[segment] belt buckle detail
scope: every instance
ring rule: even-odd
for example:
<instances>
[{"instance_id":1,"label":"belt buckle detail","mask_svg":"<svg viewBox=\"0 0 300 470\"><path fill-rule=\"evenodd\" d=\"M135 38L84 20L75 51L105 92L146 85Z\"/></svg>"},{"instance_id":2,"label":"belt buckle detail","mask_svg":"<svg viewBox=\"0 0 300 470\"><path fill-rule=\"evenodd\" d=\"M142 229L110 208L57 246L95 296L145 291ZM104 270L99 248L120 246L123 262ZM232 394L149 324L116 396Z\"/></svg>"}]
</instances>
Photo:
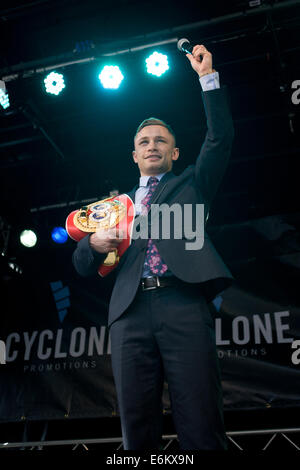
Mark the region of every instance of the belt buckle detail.
<instances>
[{"instance_id":1,"label":"belt buckle detail","mask_svg":"<svg viewBox=\"0 0 300 470\"><path fill-rule=\"evenodd\" d=\"M158 287L160 287L160 282L159 277L155 277L156 281L156 286L146 287L145 286L145 282L146 281L142 280L142 290L144 291L156 289Z\"/></svg>"}]
</instances>

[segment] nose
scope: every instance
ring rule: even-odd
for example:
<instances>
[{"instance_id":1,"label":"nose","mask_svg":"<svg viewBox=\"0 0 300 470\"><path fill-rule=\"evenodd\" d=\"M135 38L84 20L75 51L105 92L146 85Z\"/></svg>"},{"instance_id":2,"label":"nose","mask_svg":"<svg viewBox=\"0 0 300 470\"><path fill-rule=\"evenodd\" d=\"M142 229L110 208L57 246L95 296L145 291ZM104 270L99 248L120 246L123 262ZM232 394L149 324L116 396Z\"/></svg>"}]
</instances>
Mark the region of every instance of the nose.
<instances>
[{"instance_id":1,"label":"nose","mask_svg":"<svg viewBox=\"0 0 300 470\"><path fill-rule=\"evenodd\" d=\"M155 140L154 139L150 139L147 146L147 150L150 151L157 149L157 144Z\"/></svg>"}]
</instances>

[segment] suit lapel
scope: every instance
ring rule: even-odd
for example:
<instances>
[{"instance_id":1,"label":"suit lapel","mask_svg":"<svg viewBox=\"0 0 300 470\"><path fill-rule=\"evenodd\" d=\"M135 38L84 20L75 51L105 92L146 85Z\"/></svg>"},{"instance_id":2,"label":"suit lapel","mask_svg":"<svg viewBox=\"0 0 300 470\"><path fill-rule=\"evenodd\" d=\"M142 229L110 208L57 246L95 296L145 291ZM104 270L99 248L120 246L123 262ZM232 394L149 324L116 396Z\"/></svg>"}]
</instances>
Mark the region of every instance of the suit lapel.
<instances>
[{"instance_id":1,"label":"suit lapel","mask_svg":"<svg viewBox=\"0 0 300 470\"><path fill-rule=\"evenodd\" d=\"M151 199L150 202L152 204L156 203L163 195L164 197L169 181L175 177L175 175L171 172L167 172L162 178L157 186L156 190L155 190Z\"/></svg>"},{"instance_id":2,"label":"suit lapel","mask_svg":"<svg viewBox=\"0 0 300 470\"><path fill-rule=\"evenodd\" d=\"M134 203L135 203L135 196L136 190L137 190L139 186L137 184L131 191L127 192L127 195L131 198Z\"/></svg>"},{"instance_id":3,"label":"suit lapel","mask_svg":"<svg viewBox=\"0 0 300 470\"><path fill-rule=\"evenodd\" d=\"M151 199L151 204L154 204L163 194L164 196L167 186L168 182L176 176L171 172L167 172L161 179L155 190ZM128 192L127 193L127 194L132 200L135 204L135 194L139 186L138 183L133 189ZM147 215L148 218L151 211L151 207L150 205L150 209Z\"/></svg>"}]
</instances>

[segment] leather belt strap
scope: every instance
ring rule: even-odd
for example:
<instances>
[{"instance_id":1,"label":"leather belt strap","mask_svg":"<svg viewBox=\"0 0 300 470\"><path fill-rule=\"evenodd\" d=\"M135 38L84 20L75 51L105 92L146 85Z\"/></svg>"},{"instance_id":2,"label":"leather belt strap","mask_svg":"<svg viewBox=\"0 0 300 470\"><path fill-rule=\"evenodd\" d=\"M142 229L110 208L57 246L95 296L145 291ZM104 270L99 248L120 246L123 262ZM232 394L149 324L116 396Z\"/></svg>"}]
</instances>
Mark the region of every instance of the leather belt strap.
<instances>
[{"instance_id":1,"label":"leather belt strap","mask_svg":"<svg viewBox=\"0 0 300 470\"><path fill-rule=\"evenodd\" d=\"M142 290L143 291L150 290L162 287L171 286L178 286L179 284L183 284L183 281L181 281L177 278L174 276L168 276L162 277L155 276L151 277L143 278L141 280L140 286Z\"/></svg>"}]
</instances>

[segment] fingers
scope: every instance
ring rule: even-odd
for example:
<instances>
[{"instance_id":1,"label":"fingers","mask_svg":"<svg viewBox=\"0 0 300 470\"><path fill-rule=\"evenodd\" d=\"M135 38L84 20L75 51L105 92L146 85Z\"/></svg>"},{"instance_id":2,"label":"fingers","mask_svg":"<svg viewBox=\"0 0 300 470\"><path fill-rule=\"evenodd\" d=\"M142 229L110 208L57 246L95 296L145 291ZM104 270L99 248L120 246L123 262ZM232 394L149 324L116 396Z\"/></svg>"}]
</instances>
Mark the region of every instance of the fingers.
<instances>
[{"instance_id":1,"label":"fingers","mask_svg":"<svg viewBox=\"0 0 300 470\"><path fill-rule=\"evenodd\" d=\"M117 249L119 245L122 241L123 240L119 240L115 239L114 240L110 240L108 244L109 250L110 251L114 249Z\"/></svg>"},{"instance_id":2,"label":"fingers","mask_svg":"<svg viewBox=\"0 0 300 470\"><path fill-rule=\"evenodd\" d=\"M98 238L102 240L107 240L108 243L113 246L116 247L121 243L125 236L124 232L122 230L111 228L113 229L97 229L96 233Z\"/></svg>"},{"instance_id":3,"label":"fingers","mask_svg":"<svg viewBox=\"0 0 300 470\"><path fill-rule=\"evenodd\" d=\"M107 235L108 238L115 239L121 239L125 236L124 235L123 231L117 228L112 228L105 231Z\"/></svg>"},{"instance_id":4,"label":"fingers","mask_svg":"<svg viewBox=\"0 0 300 470\"><path fill-rule=\"evenodd\" d=\"M203 44L201 45L198 44L193 47L192 54L188 54L186 55L188 58L194 71L198 74L200 78L204 75L210 74L214 70L212 67L212 54L207 50Z\"/></svg>"},{"instance_id":5,"label":"fingers","mask_svg":"<svg viewBox=\"0 0 300 470\"><path fill-rule=\"evenodd\" d=\"M196 45L193 47L192 54L193 56L196 60L201 61L200 56L211 56L211 53L206 49L204 45Z\"/></svg>"},{"instance_id":6,"label":"fingers","mask_svg":"<svg viewBox=\"0 0 300 470\"><path fill-rule=\"evenodd\" d=\"M120 244L123 241L124 237L124 232L118 229L111 229L107 232L109 232L108 237L108 242L110 249L117 249Z\"/></svg>"},{"instance_id":7,"label":"fingers","mask_svg":"<svg viewBox=\"0 0 300 470\"><path fill-rule=\"evenodd\" d=\"M103 238L112 238L110 239L117 238L124 238L124 231L119 229L120 228L113 228L105 229L101 227L97 227L96 232L97 234Z\"/></svg>"},{"instance_id":8,"label":"fingers","mask_svg":"<svg viewBox=\"0 0 300 470\"><path fill-rule=\"evenodd\" d=\"M91 247L98 252L103 253L108 253L118 248L118 247L123 240L125 236L122 230L115 229L111 229L107 230L101 229L97 229L97 231L90 236L89 242Z\"/></svg>"}]
</instances>

